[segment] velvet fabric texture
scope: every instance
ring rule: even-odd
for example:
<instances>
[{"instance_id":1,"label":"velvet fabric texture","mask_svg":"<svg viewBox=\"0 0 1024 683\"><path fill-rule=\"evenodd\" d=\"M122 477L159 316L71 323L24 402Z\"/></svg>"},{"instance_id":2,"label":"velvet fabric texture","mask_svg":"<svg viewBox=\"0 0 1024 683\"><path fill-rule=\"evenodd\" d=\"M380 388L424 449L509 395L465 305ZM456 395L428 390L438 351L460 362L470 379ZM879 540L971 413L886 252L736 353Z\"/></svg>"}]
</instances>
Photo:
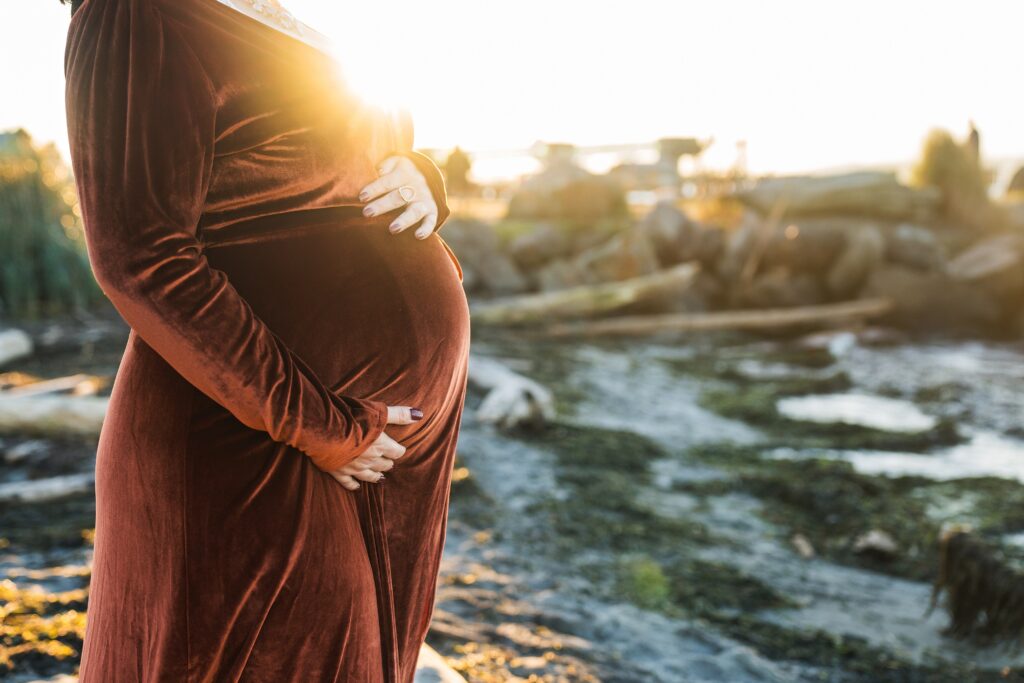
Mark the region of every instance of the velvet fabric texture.
<instances>
[{"instance_id":1,"label":"velvet fabric texture","mask_svg":"<svg viewBox=\"0 0 1024 683\"><path fill-rule=\"evenodd\" d=\"M438 230L449 215L441 173L429 158L413 151L412 121L368 105L347 87L341 68L329 54L214 0L84 0L71 17L65 54L66 100L70 148L89 254L98 283L132 328L100 437L96 466L96 531L86 633L80 670L81 683L154 682L295 682L409 683L429 625L446 527L452 465L465 395L470 327L458 260L437 232L419 241L412 228L393 236L386 227L402 210L364 219L357 192L377 176L376 165L390 154L405 154L426 175L440 210ZM384 429L409 449L382 481L349 492L327 473L359 456ZM410 425L385 425L388 404L420 407L425 419Z\"/></svg>"}]
</instances>

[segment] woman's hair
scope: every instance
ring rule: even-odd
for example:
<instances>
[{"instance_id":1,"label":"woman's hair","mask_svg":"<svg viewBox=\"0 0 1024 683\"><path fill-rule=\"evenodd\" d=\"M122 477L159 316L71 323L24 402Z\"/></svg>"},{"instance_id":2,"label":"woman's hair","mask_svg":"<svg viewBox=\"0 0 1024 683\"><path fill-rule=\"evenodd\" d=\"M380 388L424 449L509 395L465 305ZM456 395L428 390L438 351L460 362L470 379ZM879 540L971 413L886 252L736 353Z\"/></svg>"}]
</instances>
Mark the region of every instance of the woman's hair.
<instances>
[{"instance_id":1,"label":"woman's hair","mask_svg":"<svg viewBox=\"0 0 1024 683\"><path fill-rule=\"evenodd\" d=\"M83 0L58 0L63 4L71 4L71 13L73 14L78 8L81 4Z\"/></svg>"}]
</instances>

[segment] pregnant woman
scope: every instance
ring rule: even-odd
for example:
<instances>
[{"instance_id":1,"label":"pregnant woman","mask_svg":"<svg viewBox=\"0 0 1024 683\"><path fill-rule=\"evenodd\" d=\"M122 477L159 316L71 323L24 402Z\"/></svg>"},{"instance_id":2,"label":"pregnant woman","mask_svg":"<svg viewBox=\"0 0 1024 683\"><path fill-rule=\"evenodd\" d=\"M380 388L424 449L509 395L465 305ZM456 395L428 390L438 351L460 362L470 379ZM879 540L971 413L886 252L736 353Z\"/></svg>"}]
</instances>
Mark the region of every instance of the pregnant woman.
<instances>
[{"instance_id":1,"label":"pregnant woman","mask_svg":"<svg viewBox=\"0 0 1024 683\"><path fill-rule=\"evenodd\" d=\"M352 94L320 36L273 3L237 0L75 0L65 53L66 99L70 147L89 253L97 280L132 329L115 381L96 460L97 519L88 615L80 672L81 682L409 683L430 622L447 519L451 472L465 393L470 327L458 261L437 232L448 216L443 179L430 159L413 151L409 117L388 116Z\"/></svg>"}]
</instances>

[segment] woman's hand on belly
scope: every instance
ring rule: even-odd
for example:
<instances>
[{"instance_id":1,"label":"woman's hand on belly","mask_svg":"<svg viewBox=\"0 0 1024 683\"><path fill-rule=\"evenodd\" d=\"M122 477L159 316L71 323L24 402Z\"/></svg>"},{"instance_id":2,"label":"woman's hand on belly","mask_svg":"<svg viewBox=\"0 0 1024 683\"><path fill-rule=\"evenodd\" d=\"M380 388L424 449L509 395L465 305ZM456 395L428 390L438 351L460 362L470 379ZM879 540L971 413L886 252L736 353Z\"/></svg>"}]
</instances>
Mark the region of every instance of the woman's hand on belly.
<instances>
[{"instance_id":1,"label":"woman's hand on belly","mask_svg":"<svg viewBox=\"0 0 1024 683\"><path fill-rule=\"evenodd\" d=\"M390 233L397 234L421 221L420 227L416 230L415 235L418 239L425 239L432 233L437 224L439 210L426 178L411 160L401 155L395 155L386 158L379 167L381 175L363 188L359 196L360 201L369 202L363 211L364 215L369 216L379 215L406 206L405 210L389 226Z\"/></svg>"},{"instance_id":2,"label":"woman's hand on belly","mask_svg":"<svg viewBox=\"0 0 1024 683\"><path fill-rule=\"evenodd\" d=\"M341 485L350 490L357 490L361 486L358 480L375 483L384 479L384 472L394 467L394 461L406 454L406 448L382 431L378 438L362 453L355 459L341 468L329 472ZM389 406L387 424L410 424L421 419L423 415L419 409L405 406Z\"/></svg>"}]
</instances>

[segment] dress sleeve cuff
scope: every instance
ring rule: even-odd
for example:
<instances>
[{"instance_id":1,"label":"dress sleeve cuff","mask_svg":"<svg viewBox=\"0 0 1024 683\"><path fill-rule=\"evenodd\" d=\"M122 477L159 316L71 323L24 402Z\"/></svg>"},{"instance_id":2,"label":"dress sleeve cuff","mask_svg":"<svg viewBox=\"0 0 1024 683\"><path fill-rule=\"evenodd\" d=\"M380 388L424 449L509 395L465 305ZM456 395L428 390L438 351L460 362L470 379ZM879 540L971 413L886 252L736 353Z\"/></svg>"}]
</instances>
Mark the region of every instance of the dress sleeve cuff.
<instances>
[{"instance_id":1,"label":"dress sleeve cuff","mask_svg":"<svg viewBox=\"0 0 1024 683\"><path fill-rule=\"evenodd\" d=\"M438 216L434 231L439 230L446 221L450 214L450 208L448 204L446 187L442 171L430 157L424 154L413 150L400 152L400 155L410 159L425 178L438 208Z\"/></svg>"},{"instance_id":2,"label":"dress sleeve cuff","mask_svg":"<svg viewBox=\"0 0 1024 683\"><path fill-rule=\"evenodd\" d=\"M346 444L344 439L339 438L337 442L339 447L334 452L310 457L318 468L326 472L338 469L359 457L368 449L385 430L388 422L388 404L383 401L372 399L362 399L338 396L350 406L360 406L362 415L355 418L356 422L364 427L363 440L354 448Z\"/></svg>"}]
</instances>

